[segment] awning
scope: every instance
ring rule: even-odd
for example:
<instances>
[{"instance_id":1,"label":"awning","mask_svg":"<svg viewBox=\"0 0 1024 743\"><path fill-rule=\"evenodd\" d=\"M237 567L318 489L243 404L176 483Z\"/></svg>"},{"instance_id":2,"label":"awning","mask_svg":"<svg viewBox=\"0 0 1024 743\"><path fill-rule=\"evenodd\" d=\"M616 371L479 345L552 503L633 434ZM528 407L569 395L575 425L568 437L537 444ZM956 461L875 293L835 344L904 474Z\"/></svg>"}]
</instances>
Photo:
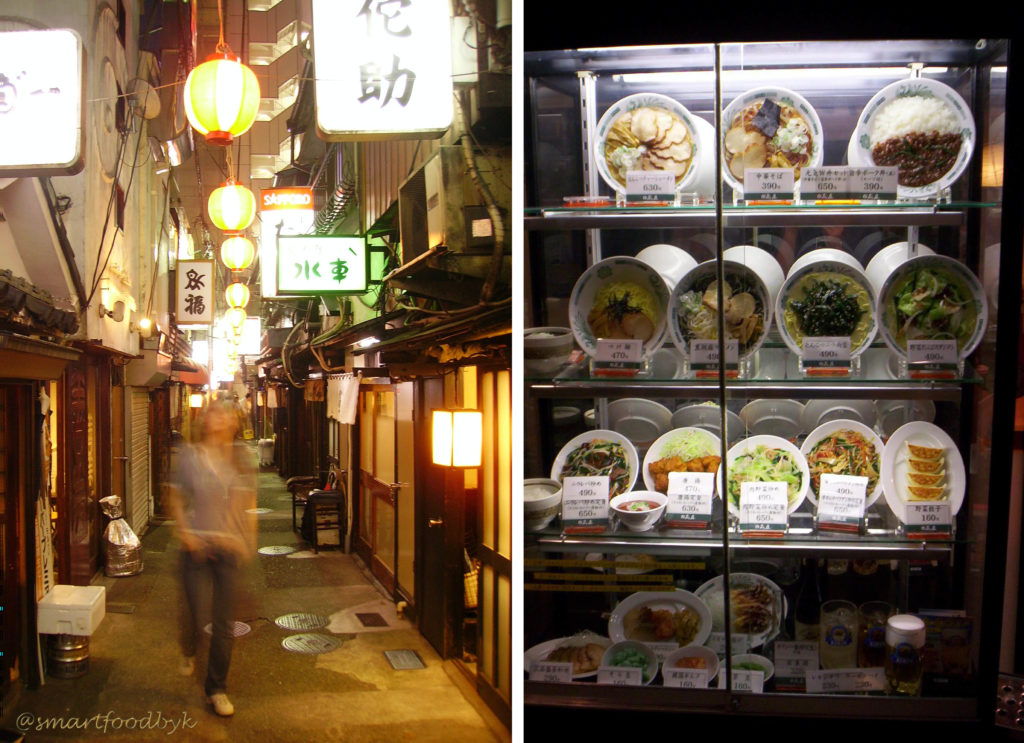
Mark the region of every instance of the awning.
<instances>
[{"instance_id":1,"label":"awning","mask_svg":"<svg viewBox=\"0 0 1024 743\"><path fill-rule=\"evenodd\" d=\"M176 358L172 361L171 368L171 380L192 385L208 385L210 381L210 376L209 371L206 366L199 363L190 358Z\"/></svg>"},{"instance_id":2,"label":"awning","mask_svg":"<svg viewBox=\"0 0 1024 743\"><path fill-rule=\"evenodd\" d=\"M54 380L60 377L68 363L79 358L80 352L75 348L14 334L0 333L0 377L19 379Z\"/></svg>"}]
</instances>

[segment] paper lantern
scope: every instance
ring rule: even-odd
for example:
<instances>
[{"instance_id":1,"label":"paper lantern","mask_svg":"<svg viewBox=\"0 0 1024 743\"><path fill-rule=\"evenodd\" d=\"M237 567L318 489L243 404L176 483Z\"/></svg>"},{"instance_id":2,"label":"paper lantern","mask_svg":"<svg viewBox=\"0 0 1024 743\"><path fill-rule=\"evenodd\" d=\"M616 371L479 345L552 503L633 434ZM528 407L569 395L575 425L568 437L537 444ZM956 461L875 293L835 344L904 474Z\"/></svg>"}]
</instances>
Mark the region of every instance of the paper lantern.
<instances>
[{"instance_id":1,"label":"paper lantern","mask_svg":"<svg viewBox=\"0 0 1024 743\"><path fill-rule=\"evenodd\" d=\"M240 307L231 307L225 313L225 317L232 328L239 328L243 326L247 316L245 309Z\"/></svg>"},{"instance_id":2,"label":"paper lantern","mask_svg":"<svg viewBox=\"0 0 1024 743\"><path fill-rule=\"evenodd\" d=\"M219 52L209 56L206 61L195 67L188 75L184 89L184 103L186 116L193 128L205 136L207 142L214 145L226 146L231 144L234 138L249 130L256 118L260 103L260 88L255 74L234 55L229 52Z\"/></svg>"},{"instance_id":3,"label":"paper lantern","mask_svg":"<svg viewBox=\"0 0 1024 743\"><path fill-rule=\"evenodd\" d=\"M434 464L452 467L480 467L482 457L482 412L473 410L434 410L432 420L432 459Z\"/></svg>"},{"instance_id":4,"label":"paper lantern","mask_svg":"<svg viewBox=\"0 0 1024 743\"><path fill-rule=\"evenodd\" d=\"M230 308L245 308L249 300L250 294L248 287L240 282L234 282L225 289L225 297Z\"/></svg>"},{"instance_id":5,"label":"paper lantern","mask_svg":"<svg viewBox=\"0 0 1024 743\"><path fill-rule=\"evenodd\" d=\"M222 243L220 253L222 261L226 267L233 271L239 271L243 270L251 265L255 256L255 248L253 244L248 238L238 235L229 237Z\"/></svg>"},{"instance_id":6,"label":"paper lantern","mask_svg":"<svg viewBox=\"0 0 1024 743\"><path fill-rule=\"evenodd\" d=\"M251 225L256 213L256 200L252 192L247 188L229 179L211 193L208 203L208 213L215 226L226 232L241 232Z\"/></svg>"}]
</instances>

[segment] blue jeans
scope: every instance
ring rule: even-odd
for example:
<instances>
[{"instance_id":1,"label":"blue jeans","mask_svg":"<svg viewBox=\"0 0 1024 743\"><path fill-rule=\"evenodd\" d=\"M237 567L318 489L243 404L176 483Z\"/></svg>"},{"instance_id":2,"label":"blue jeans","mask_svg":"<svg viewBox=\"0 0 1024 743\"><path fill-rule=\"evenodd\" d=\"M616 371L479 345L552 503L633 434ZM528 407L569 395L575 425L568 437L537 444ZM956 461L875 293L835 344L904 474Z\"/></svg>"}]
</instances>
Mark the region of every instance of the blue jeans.
<instances>
[{"instance_id":1,"label":"blue jeans","mask_svg":"<svg viewBox=\"0 0 1024 743\"><path fill-rule=\"evenodd\" d=\"M234 614L240 570L236 556L222 551L209 551L197 559L190 551L182 550L181 570L185 597L185 604L181 627L181 647L185 657L193 657L196 653L199 636L200 588L204 574L208 574L212 584L212 604L211 608L212 632L206 680L204 686L207 695L226 691L226 681L231 659L234 636L233 632Z\"/></svg>"}]
</instances>

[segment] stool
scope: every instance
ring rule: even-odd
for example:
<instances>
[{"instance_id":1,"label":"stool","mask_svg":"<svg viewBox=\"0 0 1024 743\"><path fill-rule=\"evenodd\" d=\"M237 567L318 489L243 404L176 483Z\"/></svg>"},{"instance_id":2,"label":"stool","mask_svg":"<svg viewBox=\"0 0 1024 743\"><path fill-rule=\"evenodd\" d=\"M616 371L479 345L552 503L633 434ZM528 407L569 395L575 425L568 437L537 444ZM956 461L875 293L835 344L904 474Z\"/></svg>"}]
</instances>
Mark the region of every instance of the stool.
<instances>
[{"instance_id":1,"label":"stool","mask_svg":"<svg viewBox=\"0 0 1024 743\"><path fill-rule=\"evenodd\" d=\"M347 517L346 506L346 494L344 490L312 490L307 494L305 507L308 512L311 508L310 519L311 543L315 553L318 553L319 543L319 527L317 517L317 505L335 505L338 510L339 545L344 544L340 541L344 538L344 528Z\"/></svg>"},{"instance_id":2,"label":"stool","mask_svg":"<svg viewBox=\"0 0 1024 743\"><path fill-rule=\"evenodd\" d=\"M286 482L286 488L290 491L292 502L293 532L298 530L296 515L297 506L306 504L309 493L320 486L319 479L315 476L296 476L289 478Z\"/></svg>"}]
</instances>

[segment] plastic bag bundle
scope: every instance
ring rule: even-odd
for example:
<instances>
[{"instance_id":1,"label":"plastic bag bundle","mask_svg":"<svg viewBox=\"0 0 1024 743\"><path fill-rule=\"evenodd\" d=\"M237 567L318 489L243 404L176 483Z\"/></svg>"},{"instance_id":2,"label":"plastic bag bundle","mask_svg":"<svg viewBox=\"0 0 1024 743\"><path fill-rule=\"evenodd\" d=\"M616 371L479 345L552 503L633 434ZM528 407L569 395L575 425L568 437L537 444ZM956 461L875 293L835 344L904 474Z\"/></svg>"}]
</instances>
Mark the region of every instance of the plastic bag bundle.
<instances>
[{"instance_id":1,"label":"plastic bag bundle","mask_svg":"<svg viewBox=\"0 0 1024 743\"><path fill-rule=\"evenodd\" d=\"M114 495L103 498L99 501L104 514L112 519L104 533L106 560L104 570L107 577L121 577L135 575L142 572L143 566L140 540L123 517L122 501L119 496Z\"/></svg>"}]
</instances>

